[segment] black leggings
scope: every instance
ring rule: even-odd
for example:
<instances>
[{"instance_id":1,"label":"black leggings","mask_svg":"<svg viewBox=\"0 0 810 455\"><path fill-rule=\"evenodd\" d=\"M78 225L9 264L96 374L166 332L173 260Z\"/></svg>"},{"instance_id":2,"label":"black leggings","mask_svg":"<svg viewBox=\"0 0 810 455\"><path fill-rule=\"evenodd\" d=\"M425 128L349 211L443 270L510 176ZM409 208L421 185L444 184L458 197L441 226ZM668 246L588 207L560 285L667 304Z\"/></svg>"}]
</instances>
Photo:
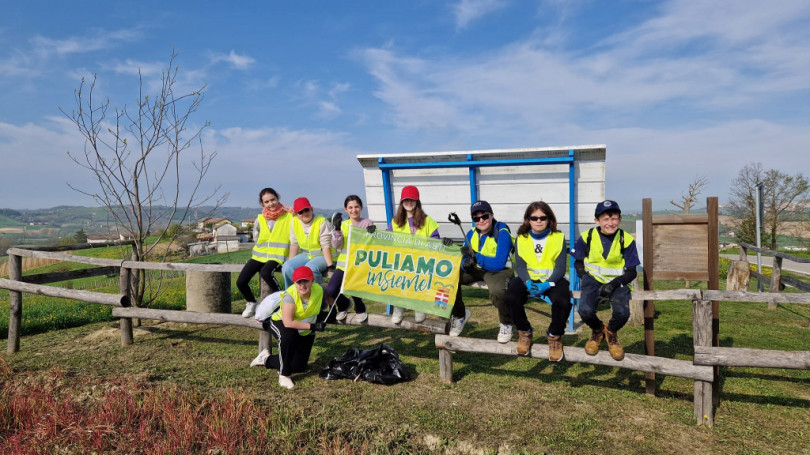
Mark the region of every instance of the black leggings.
<instances>
[{"instance_id":1,"label":"black leggings","mask_svg":"<svg viewBox=\"0 0 810 455\"><path fill-rule=\"evenodd\" d=\"M563 278L556 282L554 287L549 288L545 294L551 301L551 322L547 330L547 335L558 336L564 334L567 321L572 308L568 281ZM509 282L504 299L505 304L511 314L514 324L519 331L531 331L532 327L526 315L525 306L529 299L528 291L524 282L519 277L515 277Z\"/></svg>"},{"instance_id":2,"label":"black leggings","mask_svg":"<svg viewBox=\"0 0 810 455\"><path fill-rule=\"evenodd\" d=\"M349 308L350 301L348 297L339 292L343 281L344 271L340 269L336 269L329 281L326 290L327 295L335 299L338 311L345 311ZM355 313L362 313L366 312L366 307L362 299L358 297L352 297L355 307Z\"/></svg>"},{"instance_id":3,"label":"black leggings","mask_svg":"<svg viewBox=\"0 0 810 455\"><path fill-rule=\"evenodd\" d=\"M251 302L255 303L256 299L250 287L249 282L258 271L261 278L268 284L272 293L278 292L281 288L274 276L274 272L281 267L278 262L271 260L265 262L261 262L254 259L250 259L241 270L236 282L237 287L247 302Z\"/></svg>"}]
</instances>

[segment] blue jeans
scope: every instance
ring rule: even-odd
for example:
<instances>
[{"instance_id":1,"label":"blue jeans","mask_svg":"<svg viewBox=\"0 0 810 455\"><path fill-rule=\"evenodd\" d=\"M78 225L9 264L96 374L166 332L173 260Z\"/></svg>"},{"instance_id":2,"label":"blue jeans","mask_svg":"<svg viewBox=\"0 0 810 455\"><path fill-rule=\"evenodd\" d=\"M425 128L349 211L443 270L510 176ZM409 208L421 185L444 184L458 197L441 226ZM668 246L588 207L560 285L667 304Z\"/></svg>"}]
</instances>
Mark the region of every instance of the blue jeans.
<instances>
[{"instance_id":1,"label":"blue jeans","mask_svg":"<svg viewBox=\"0 0 810 455\"><path fill-rule=\"evenodd\" d=\"M326 271L327 267L324 256L318 256L310 260L308 258L306 253L302 253L290 259L285 262L282 267L282 273L284 280L285 289L289 288L293 283L292 277L296 268L303 266L309 267L312 271L316 282L322 285L323 281L323 275Z\"/></svg>"},{"instance_id":2,"label":"blue jeans","mask_svg":"<svg viewBox=\"0 0 810 455\"><path fill-rule=\"evenodd\" d=\"M578 313L579 313L583 322L593 330L600 330L604 323L596 316L599 291L602 284L590 275L586 273L582 277L580 285L580 296ZM612 310L612 315L607 327L611 332L615 333L623 327L629 319L630 315L629 303L631 296L631 292L629 287L623 285L616 290L610 299Z\"/></svg>"}]
</instances>

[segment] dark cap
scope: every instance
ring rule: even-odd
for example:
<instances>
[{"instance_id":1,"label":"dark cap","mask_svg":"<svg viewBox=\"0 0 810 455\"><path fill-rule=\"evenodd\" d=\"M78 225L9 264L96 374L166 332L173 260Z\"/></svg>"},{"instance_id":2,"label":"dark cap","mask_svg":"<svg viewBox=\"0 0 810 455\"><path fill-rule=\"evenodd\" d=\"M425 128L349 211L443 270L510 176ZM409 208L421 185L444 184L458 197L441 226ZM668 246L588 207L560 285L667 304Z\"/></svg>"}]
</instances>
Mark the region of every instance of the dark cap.
<instances>
[{"instance_id":1,"label":"dark cap","mask_svg":"<svg viewBox=\"0 0 810 455\"><path fill-rule=\"evenodd\" d=\"M603 213L607 211L614 211L619 213L617 214L621 214L621 210L617 202L610 200L606 200L597 204L595 211L595 217L599 217Z\"/></svg>"},{"instance_id":2,"label":"dark cap","mask_svg":"<svg viewBox=\"0 0 810 455\"><path fill-rule=\"evenodd\" d=\"M493 213L490 204L486 201L480 200L475 202L471 206L471 214L478 212Z\"/></svg>"}]
</instances>

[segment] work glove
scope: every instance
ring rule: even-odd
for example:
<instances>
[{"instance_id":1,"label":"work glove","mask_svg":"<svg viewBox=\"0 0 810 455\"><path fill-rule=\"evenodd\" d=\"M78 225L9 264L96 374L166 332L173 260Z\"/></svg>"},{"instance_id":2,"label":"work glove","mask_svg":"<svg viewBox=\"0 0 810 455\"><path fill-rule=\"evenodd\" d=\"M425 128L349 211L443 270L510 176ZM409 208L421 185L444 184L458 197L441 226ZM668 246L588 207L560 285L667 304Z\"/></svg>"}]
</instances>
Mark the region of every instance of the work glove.
<instances>
[{"instance_id":1,"label":"work glove","mask_svg":"<svg viewBox=\"0 0 810 455\"><path fill-rule=\"evenodd\" d=\"M339 231L340 229L341 231L341 224L343 220L342 218L342 214L339 212L334 212L331 218L331 223L334 229Z\"/></svg>"},{"instance_id":2,"label":"work glove","mask_svg":"<svg viewBox=\"0 0 810 455\"><path fill-rule=\"evenodd\" d=\"M539 289L539 283L536 283L530 279L525 282L525 283L528 293L531 298L540 298L541 294L540 290Z\"/></svg>"},{"instance_id":3,"label":"work glove","mask_svg":"<svg viewBox=\"0 0 810 455\"><path fill-rule=\"evenodd\" d=\"M547 280L543 282L536 285L537 288L540 292L540 294L543 294L550 289L551 285Z\"/></svg>"},{"instance_id":4,"label":"work glove","mask_svg":"<svg viewBox=\"0 0 810 455\"><path fill-rule=\"evenodd\" d=\"M372 224L366 228L367 233L372 234L376 231L376 226Z\"/></svg>"},{"instance_id":5,"label":"work glove","mask_svg":"<svg viewBox=\"0 0 810 455\"><path fill-rule=\"evenodd\" d=\"M324 322L315 322L310 324L310 330L314 332L320 332L324 331L326 327L326 323Z\"/></svg>"},{"instance_id":6,"label":"work glove","mask_svg":"<svg viewBox=\"0 0 810 455\"><path fill-rule=\"evenodd\" d=\"M602 285L599 290L599 300L610 300L614 292L621 286L621 282L618 281L618 279L614 279L609 282Z\"/></svg>"},{"instance_id":7,"label":"work glove","mask_svg":"<svg viewBox=\"0 0 810 455\"><path fill-rule=\"evenodd\" d=\"M462 268L466 270L470 270L474 268L478 265L476 254L470 246L465 245L461 247L461 252L463 256L461 263Z\"/></svg>"},{"instance_id":8,"label":"work glove","mask_svg":"<svg viewBox=\"0 0 810 455\"><path fill-rule=\"evenodd\" d=\"M336 264L332 263L334 264L327 266L327 272L334 272L336 269Z\"/></svg>"},{"instance_id":9,"label":"work glove","mask_svg":"<svg viewBox=\"0 0 810 455\"><path fill-rule=\"evenodd\" d=\"M453 240L451 238L445 237L446 238L442 238L442 241L443 245L448 246L452 245L453 244Z\"/></svg>"}]
</instances>

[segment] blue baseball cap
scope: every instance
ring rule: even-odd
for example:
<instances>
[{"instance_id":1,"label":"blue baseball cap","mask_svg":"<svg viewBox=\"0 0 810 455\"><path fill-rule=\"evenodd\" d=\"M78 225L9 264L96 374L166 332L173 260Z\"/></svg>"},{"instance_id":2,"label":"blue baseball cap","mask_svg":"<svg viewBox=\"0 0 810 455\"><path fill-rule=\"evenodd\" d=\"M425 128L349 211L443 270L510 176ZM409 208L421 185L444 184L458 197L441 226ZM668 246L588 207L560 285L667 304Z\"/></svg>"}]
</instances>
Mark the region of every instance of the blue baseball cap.
<instances>
[{"instance_id":1,"label":"blue baseball cap","mask_svg":"<svg viewBox=\"0 0 810 455\"><path fill-rule=\"evenodd\" d=\"M491 205L486 201L482 200L478 200L471 205L471 215L477 212L492 213Z\"/></svg>"},{"instance_id":2,"label":"blue baseball cap","mask_svg":"<svg viewBox=\"0 0 810 455\"><path fill-rule=\"evenodd\" d=\"M595 211L595 217L599 217L603 213L607 211L615 211L621 214L621 210L617 202L610 200L606 200L597 204Z\"/></svg>"}]
</instances>

